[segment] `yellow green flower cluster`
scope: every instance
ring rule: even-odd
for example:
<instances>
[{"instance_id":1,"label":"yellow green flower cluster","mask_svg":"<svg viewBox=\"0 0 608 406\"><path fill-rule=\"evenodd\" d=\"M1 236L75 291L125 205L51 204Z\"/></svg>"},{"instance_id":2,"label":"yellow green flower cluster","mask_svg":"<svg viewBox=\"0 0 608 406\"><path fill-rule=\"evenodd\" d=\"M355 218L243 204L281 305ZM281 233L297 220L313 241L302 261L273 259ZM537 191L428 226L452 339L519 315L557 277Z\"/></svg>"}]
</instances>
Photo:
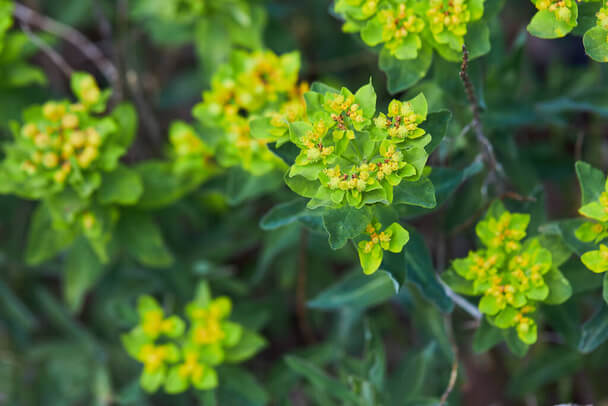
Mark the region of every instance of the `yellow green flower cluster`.
<instances>
[{"instance_id":1,"label":"yellow green flower cluster","mask_svg":"<svg viewBox=\"0 0 608 406\"><path fill-rule=\"evenodd\" d=\"M394 57L401 60L414 59L418 57L419 51L425 42L429 47L441 48L447 47L453 51L460 53L464 44L464 38L468 31L467 25L481 19L484 11L484 0L378 0L337 0L334 10L345 17L346 21L343 28L348 32L360 32L364 42L371 46L383 44L384 48Z\"/></svg>"},{"instance_id":2,"label":"yellow green flower cluster","mask_svg":"<svg viewBox=\"0 0 608 406\"><path fill-rule=\"evenodd\" d=\"M358 242L357 248L361 265L365 274L372 274L379 268L382 262L384 251L398 253L402 251L403 247L409 240L409 233L399 223L394 223L382 231L382 225L376 222L367 225L365 233L370 239L364 239Z\"/></svg>"},{"instance_id":3,"label":"yellow green flower cluster","mask_svg":"<svg viewBox=\"0 0 608 406\"><path fill-rule=\"evenodd\" d=\"M216 367L225 362L239 362L251 356L263 346L263 340L240 325L228 320L232 309L232 302L226 296L212 299L207 283L200 283L195 300L186 306L186 315L189 325L177 316L166 317L160 305L150 296L140 297L137 308L140 320L138 325L130 332L122 336L123 345L129 354L143 365L140 383L143 389L149 392L156 392L162 385L166 393L173 394L184 392L190 387L200 390L208 390L217 387L219 383ZM254 348L250 346L257 340Z\"/></svg>"},{"instance_id":4,"label":"yellow green flower cluster","mask_svg":"<svg viewBox=\"0 0 608 406\"><path fill-rule=\"evenodd\" d=\"M428 155L424 148L432 138L420 125L427 119L427 105L425 97L421 94L408 101L393 100L389 106L387 114L381 113L375 116L376 95L370 83L354 94L344 87L341 91L325 89L325 94L312 91L306 94L308 121L293 122L290 126L291 139L301 150L288 174L287 183L297 193L312 199L308 207L340 207L346 204L358 208L368 204L382 202L389 204L393 199L393 188L403 181L418 180L422 174Z\"/></svg>"},{"instance_id":5,"label":"yellow green flower cluster","mask_svg":"<svg viewBox=\"0 0 608 406\"><path fill-rule=\"evenodd\" d=\"M99 171L110 171L116 166L118 158L124 153L126 148L114 144L111 139L120 130L114 118L92 115L104 111L109 92L101 92L93 78L86 74L74 74L72 78L72 87L78 99L76 103L65 101L50 101L41 106L32 107L24 113L25 125L14 129L14 142L6 147L6 159L3 163L3 168L7 173L7 181L13 183L15 193L30 198L38 198L62 191L68 184L84 197L89 196L100 183Z\"/></svg>"},{"instance_id":6,"label":"yellow green flower cluster","mask_svg":"<svg viewBox=\"0 0 608 406\"><path fill-rule=\"evenodd\" d=\"M608 31L608 5L606 5L601 8L596 15L597 19L597 26L607 31Z\"/></svg>"},{"instance_id":7,"label":"yellow green flower cluster","mask_svg":"<svg viewBox=\"0 0 608 406\"><path fill-rule=\"evenodd\" d=\"M592 221L586 222L576 230L575 234L578 239L584 242L599 244L598 249L586 252L581 257L582 262L592 271L598 273L602 273L608 271L608 248L605 244L601 243L608 235L608 180L604 190L597 199L584 205L579 209L579 213Z\"/></svg>"},{"instance_id":8,"label":"yellow green flower cluster","mask_svg":"<svg viewBox=\"0 0 608 406\"><path fill-rule=\"evenodd\" d=\"M537 0L535 3L536 8L540 11L547 11L553 13L558 20L565 21L569 21L573 18L573 13L576 11L575 6L575 0Z\"/></svg>"},{"instance_id":9,"label":"yellow green flower cluster","mask_svg":"<svg viewBox=\"0 0 608 406\"><path fill-rule=\"evenodd\" d=\"M212 173L217 169L213 157L213 150L202 140L193 127L184 122L178 121L172 124L169 132L170 150L170 154L174 163L174 167L177 174L186 174L194 171L198 172L202 171Z\"/></svg>"},{"instance_id":10,"label":"yellow green flower cluster","mask_svg":"<svg viewBox=\"0 0 608 406\"><path fill-rule=\"evenodd\" d=\"M268 142L286 142L288 123L302 118L305 114L305 105L302 95L307 89L306 84L298 85L299 56L296 52L279 56L270 51L257 51L251 53L235 52L230 63L222 66L212 78L211 89L203 93L203 101L195 107L193 113L204 126L214 128L218 134L213 141L217 144L216 152L219 163L225 167L240 166L254 174L262 174L283 165L282 161L269 150Z\"/></svg>"},{"instance_id":11,"label":"yellow green flower cluster","mask_svg":"<svg viewBox=\"0 0 608 406\"><path fill-rule=\"evenodd\" d=\"M452 269L471 284L468 294L482 296L479 305L480 311L486 315L491 323L502 329L515 328L519 339L528 345L537 341L537 325L534 314L538 304L548 299L552 289L549 279L564 279L553 277L560 272L553 266L551 252L542 247L538 239L534 237L523 242L530 219L528 214L511 213L505 210L501 203L496 203L490 209L485 219L476 225L476 233L485 248L472 252L465 258L453 260Z\"/></svg>"}]
</instances>

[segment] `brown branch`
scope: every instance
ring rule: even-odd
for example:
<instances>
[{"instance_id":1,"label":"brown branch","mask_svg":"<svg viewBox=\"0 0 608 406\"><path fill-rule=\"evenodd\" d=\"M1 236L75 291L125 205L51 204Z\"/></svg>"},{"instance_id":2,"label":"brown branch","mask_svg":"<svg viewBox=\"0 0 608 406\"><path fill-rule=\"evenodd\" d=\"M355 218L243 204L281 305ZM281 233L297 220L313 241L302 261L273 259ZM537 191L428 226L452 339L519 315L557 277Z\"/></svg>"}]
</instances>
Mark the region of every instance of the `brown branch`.
<instances>
[{"instance_id":1,"label":"brown branch","mask_svg":"<svg viewBox=\"0 0 608 406\"><path fill-rule=\"evenodd\" d=\"M459 352L458 347L455 341L452 325L451 318L446 316L445 320L445 324L448 336L451 346L453 354L453 361L449 381L447 386L440 400L439 405L442 406L446 404L449 396L453 390L456 384L458 376Z\"/></svg>"},{"instance_id":2,"label":"brown branch","mask_svg":"<svg viewBox=\"0 0 608 406\"><path fill-rule=\"evenodd\" d=\"M306 305L307 295L308 254L309 232L305 227L302 227L300 238L300 247L298 267L298 272L296 290L296 312L298 320L299 328L305 339L309 344L317 342L310 324Z\"/></svg>"},{"instance_id":3,"label":"brown branch","mask_svg":"<svg viewBox=\"0 0 608 406\"><path fill-rule=\"evenodd\" d=\"M118 71L112 63L95 44L78 31L71 27L41 14L30 8L18 3L14 3L14 9L13 13L14 17L22 23L32 27L36 27L43 31L47 32L61 38L70 43L92 62L93 62L111 86L115 88L119 78Z\"/></svg>"},{"instance_id":4,"label":"brown branch","mask_svg":"<svg viewBox=\"0 0 608 406\"><path fill-rule=\"evenodd\" d=\"M481 112L477 98L475 94L475 90L468 74L469 60L469 52L465 45L463 45L463 61L461 66L460 75L471 110L473 115L473 119L471 124L478 141L483 147L485 151L484 155L489 165L492 172L504 173L502 167L496 158L492 144L490 142L484 133L481 118Z\"/></svg>"},{"instance_id":5,"label":"brown branch","mask_svg":"<svg viewBox=\"0 0 608 406\"><path fill-rule=\"evenodd\" d=\"M25 34L27 35L31 42L39 48L44 54L48 56L51 61L62 71L65 76L69 79L74 70L65 60L62 56L31 31L30 27L20 21L20 27Z\"/></svg>"}]
</instances>

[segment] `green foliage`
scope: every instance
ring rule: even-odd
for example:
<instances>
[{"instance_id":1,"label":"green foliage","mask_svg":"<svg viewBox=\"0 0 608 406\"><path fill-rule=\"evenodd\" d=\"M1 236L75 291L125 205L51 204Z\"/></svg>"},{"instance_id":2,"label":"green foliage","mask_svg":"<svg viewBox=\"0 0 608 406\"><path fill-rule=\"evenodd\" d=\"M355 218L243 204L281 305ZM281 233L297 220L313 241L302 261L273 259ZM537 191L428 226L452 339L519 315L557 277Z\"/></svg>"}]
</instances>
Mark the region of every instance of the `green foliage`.
<instances>
[{"instance_id":1,"label":"green foliage","mask_svg":"<svg viewBox=\"0 0 608 406\"><path fill-rule=\"evenodd\" d=\"M335 11L346 19L342 29L346 32L359 32L362 40L370 47L381 46L379 66L387 74L389 82L389 90L394 93L407 89L424 77L431 66L434 51L448 61L461 61L462 47L466 45L471 51L472 59L481 56L490 51L489 36L490 32L484 14L484 0L459 0L451 2L440 0L422 1L416 0L336 0Z\"/></svg>"},{"instance_id":2,"label":"green foliage","mask_svg":"<svg viewBox=\"0 0 608 406\"><path fill-rule=\"evenodd\" d=\"M579 226L575 231L576 238L584 243L593 244L594 249L582 253L581 260L587 268L596 273L602 273L608 271L608 248L603 242L608 236L608 182L602 172L592 167L585 162L579 161L577 164L577 174L583 197L582 202L583 206L579 209L579 213L591 221L586 221ZM604 282L604 298L608 304L608 285Z\"/></svg>"},{"instance_id":3,"label":"green foliage","mask_svg":"<svg viewBox=\"0 0 608 406\"><path fill-rule=\"evenodd\" d=\"M608 393L603 382L608 351L608 185L605 174L605 121L608 116L606 66L580 63L580 42L532 40L523 28L541 39L580 35L588 55L599 62L606 59L607 18L605 1L537 0L517 0L335 0L169 0L0 2L0 402L16 406L119 405L385 405L606 403Z\"/></svg>"},{"instance_id":4,"label":"green foliage","mask_svg":"<svg viewBox=\"0 0 608 406\"><path fill-rule=\"evenodd\" d=\"M231 313L232 303L226 296L212 299L208 285L202 281L198 286L195 299L186 306L185 311L189 324L187 331L185 322L177 316L165 317L163 310L154 298L147 296L139 297L137 308L140 323L128 333L122 336L122 341L127 353L144 365L140 380L141 387L148 392L155 392L162 386L167 393L174 394L184 392L191 386L198 390L211 390L218 386L219 380L216 368L224 362L241 362L252 356L265 345L265 341L255 333L244 328L239 324L227 320ZM161 337L166 337L170 342L157 342Z\"/></svg>"},{"instance_id":5,"label":"green foliage","mask_svg":"<svg viewBox=\"0 0 608 406\"><path fill-rule=\"evenodd\" d=\"M286 182L293 191L303 196L312 198L308 204L309 208L325 207L338 208L347 205L360 209L364 206L379 203L389 204L393 202L394 188L403 183L407 190L407 183L417 181L422 177L428 154L424 147L431 142L432 136L419 126L427 119L427 102L422 94L407 102L391 101L387 114L380 113L374 117L376 109L376 95L370 82L353 94L344 87L340 92L328 91L324 94L313 91L306 93L308 122L295 122L290 125L291 141L301 149L289 172L289 178L297 178ZM432 190L430 181L425 188Z\"/></svg>"},{"instance_id":6,"label":"green foliage","mask_svg":"<svg viewBox=\"0 0 608 406\"><path fill-rule=\"evenodd\" d=\"M532 0L538 11L534 16L527 28L530 33L536 37L549 39L560 38L565 36L579 26L580 35L583 35L583 43L588 56L598 62L608 62L608 7L600 0L585 0L580 3L574 0ZM595 21L592 25L588 25L589 20Z\"/></svg>"},{"instance_id":7,"label":"green foliage","mask_svg":"<svg viewBox=\"0 0 608 406\"><path fill-rule=\"evenodd\" d=\"M530 219L529 215L507 212L503 205L497 202L489 208L485 218L476 225L476 234L486 248L471 253L464 259L456 259L451 266L457 275L465 279L467 283L460 283L456 278L446 280L452 287L468 295L482 295L479 305L480 311L485 314L492 325L502 329L515 328L519 340L528 345L537 342L538 330L535 314L539 302L557 305L565 302L572 294L572 288L553 262L551 251L543 247L538 239L530 238L522 242L525 237Z\"/></svg>"}]
</instances>

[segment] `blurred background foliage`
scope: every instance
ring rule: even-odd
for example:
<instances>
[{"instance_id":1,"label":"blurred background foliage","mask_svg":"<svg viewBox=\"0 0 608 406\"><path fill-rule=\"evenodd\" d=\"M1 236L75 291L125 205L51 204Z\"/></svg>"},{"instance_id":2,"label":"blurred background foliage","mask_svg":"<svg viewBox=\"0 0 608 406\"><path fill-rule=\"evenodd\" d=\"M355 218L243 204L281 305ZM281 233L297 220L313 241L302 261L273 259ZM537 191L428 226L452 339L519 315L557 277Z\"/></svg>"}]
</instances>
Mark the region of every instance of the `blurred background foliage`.
<instances>
[{"instance_id":1,"label":"blurred background foliage","mask_svg":"<svg viewBox=\"0 0 608 406\"><path fill-rule=\"evenodd\" d=\"M456 351L460 368L449 402L454 405L545 405L571 402L608 405L605 377L608 371L608 311L599 291L603 279L572 258L562 267L576 294L562 306L541 308L545 324L538 341L523 358L516 357L498 337L486 336L480 322L454 304L432 276L475 247L474 226L493 199L502 198L510 209L531 212L533 228L553 220L576 217L580 202L573 163L580 158L605 171L608 163L608 68L587 59L580 39L540 40L527 35L525 28L535 10L528 0L509 0L491 30L492 52L471 63L470 72L482 107L485 130L507 175L505 181L488 181L474 134L463 130L472 118L459 75L459 64L436 59L426 79L398 97L409 98L423 90L433 111L446 108L454 112L448 135L430 160L440 205L435 211L407 208L401 214L419 234L410 242L403 280L397 281L381 271L370 277L362 275L352 246L332 252L316 218L303 218L277 230L263 231L258 222L274 205L294 199L284 185L271 194L263 193L268 179L243 188L233 175L212 180L166 207L150 212L172 260L159 266L147 266L124 255L100 270L92 290L82 272L65 281L63 256L36 266L25 265L24 256L34 203L9 196L0 196L0 405L431 405L440 404L449 383ZM342 33L340 21L331 14L328 0L227 1L220 11L204 17L147 15L162 8L163 2L142 0L32 0L24 3L55 20L75 28L100 47L118 69L116 90L122 99L133 101L139 116L139 132L124 161L130 164L162 158L172 120L192 121L190 113L227 47L267 47L278 53L300 50L303 64L300 78L355 89L372 78L381 107L390 101L384 74L377 68L377 55L356 36ZM269 342L265 350L241 367L225 367L219 391L172 396L144 394L137 384L140 366L126 356L118 337L137 322L134 303L140 294L154 294L168 310L183 309L201 278L209 281L215 292L233 297L235 321L262 333ZM0 138L9 139L8 125L26 105L69 95L69 81L45 53L26 40L18 49L32 76L25 86L15 87L0 68ZM98 67L67 41L41 32L39 39L54 48L72 67L92 73L107 86ZM231 25L245 14L256 25L268 18L261 38ZM82 289L82 303L71 307L64 299L66 289ZM9 33L25 39L18 24Z\"/></svg>"}]
</instances>

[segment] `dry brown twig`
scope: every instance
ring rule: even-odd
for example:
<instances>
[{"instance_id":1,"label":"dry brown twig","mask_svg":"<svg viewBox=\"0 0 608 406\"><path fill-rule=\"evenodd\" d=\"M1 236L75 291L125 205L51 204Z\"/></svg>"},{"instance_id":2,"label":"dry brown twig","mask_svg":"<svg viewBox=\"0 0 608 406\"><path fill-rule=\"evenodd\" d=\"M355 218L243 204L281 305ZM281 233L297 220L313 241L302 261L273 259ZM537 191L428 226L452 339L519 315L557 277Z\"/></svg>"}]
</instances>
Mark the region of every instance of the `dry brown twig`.
<instances>
[{"instance_id":1,"label":"dry brown twig","mask_svg":"<svg viewBox=\"0 0 608 406\"><path fill-rule=\"evenodd\" d=\"M484 154L485 158L488 163L491 172L497 172L501 177L504 173L502 166L498 161L495 154L494 149L491 143L485 135L483 129L483 125L481 119L481 110L476 96L474 87L468 74L469 60L469 52L465 45L463 45L463 60L459 74L464 87L467 98L470 105L473 116L472 122L470 124L475 134L478 141L484 149Z\"/></svg>"},{"instance_id":2,"label":"dry brown twig","mask_svg":"<svg viewBox=\"0 0 608 406\"><path fill-rule=\"evenodd\" d=\"M458 376L459 362L459 350L454 337L451 319L451 316L445 316L445 325L452 350L453 354L453 359L451 371L449 381L447 386L440 400L439 405L443 406L447 404L447 400L449 396L453 390L456 384Z\"/></svg>"},{"instance_id":3,"label":"dry brown twig","mask_svg":"<svg viewBox=\"0 0 608 406\"><path fill-rule=\"evenodd\" d=\"M34 27L63 39L71 44L75 47L95 65L113 88L117 88L117 84L119 77L118 70L114 65L95 44L78 31L71 27L43 15L28 7L18 3L14 3L14 7L13 16L20 21L22 27ZM48 51L41 47L44 51L48 53Z\"/></svg>"}]
</instances>

